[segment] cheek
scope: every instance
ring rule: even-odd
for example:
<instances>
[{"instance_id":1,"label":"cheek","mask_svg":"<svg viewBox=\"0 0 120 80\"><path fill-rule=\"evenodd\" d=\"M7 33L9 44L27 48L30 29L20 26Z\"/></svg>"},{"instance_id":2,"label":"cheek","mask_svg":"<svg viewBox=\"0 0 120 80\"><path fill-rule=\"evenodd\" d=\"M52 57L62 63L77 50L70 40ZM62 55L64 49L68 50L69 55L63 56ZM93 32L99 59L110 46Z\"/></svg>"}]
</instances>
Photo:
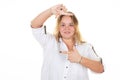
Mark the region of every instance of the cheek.
<instances>
[{"instance_id":1,"label":"cheek","mask_svg":"<svg viewBox=\"0 0 120 80\"><path fill-rule=\"evenodd\" d=\"M63 31L63 30L61 30L59 31L62 36L64 34Z\"/></svg>"},{"instance_id":2,"label":"cheek","mask_svg":"<svg viewBox=\"0 0 120 80\"><path fill-rule=\"evenodd\" d=\"M71 28L71 32L73 32L74 34L75 30L74 28L73 28Z\"/></svg>"},{"instance_id":3,"label":"cheek","mask_svg":"<svg viewBox=\"0 0 120 80\"><path fill-rule=\"evenodd\" d=\"M59 31L61 33L65 30L62 28L60 28Z\"/></svg>"}]
</instances>

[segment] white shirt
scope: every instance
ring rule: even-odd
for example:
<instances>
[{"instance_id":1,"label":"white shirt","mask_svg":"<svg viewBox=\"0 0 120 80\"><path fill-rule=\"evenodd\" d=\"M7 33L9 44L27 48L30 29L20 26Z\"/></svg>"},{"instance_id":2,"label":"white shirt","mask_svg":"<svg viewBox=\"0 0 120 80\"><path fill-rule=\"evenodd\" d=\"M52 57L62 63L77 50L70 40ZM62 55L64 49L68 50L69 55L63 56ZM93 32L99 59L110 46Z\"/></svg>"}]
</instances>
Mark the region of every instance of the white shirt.
<instances>
[{"instance_id":1,"label":"white shirt","mask_svg":"<svg viewBox=\"0 0 120 80\"><path fill-rule=\"evenodd\" d=\"M41 72L41 80L89 80L88 75L87 68L83 66L81 64L75 63L71 63L68 59L67 61L67 56L66 54L62 54L58 52L61 51L68 51L68 49L65 44L62 40L61 38L59 43L58 43L53 35L49 34L45 34L44 29L44 27L40 27L42 28L32 28L33 34L36 39L40 44L43 48L44 54L43 52L44 57L43 64ZM95 53L93 50L91 45L87 43L85 43L81 45L76 44L76 48L82 56L95 60L100 60L100 59Z\"/></svg>"}]
</instances>

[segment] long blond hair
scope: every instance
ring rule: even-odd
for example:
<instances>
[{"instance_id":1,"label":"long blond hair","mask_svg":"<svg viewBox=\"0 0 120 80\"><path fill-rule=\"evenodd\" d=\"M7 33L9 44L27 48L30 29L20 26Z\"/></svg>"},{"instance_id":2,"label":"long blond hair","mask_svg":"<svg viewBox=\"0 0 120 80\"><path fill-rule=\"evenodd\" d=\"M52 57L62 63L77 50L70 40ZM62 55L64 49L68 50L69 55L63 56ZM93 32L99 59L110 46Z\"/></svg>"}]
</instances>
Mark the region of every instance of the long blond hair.
<instances>
[{"instance_id":1,"label":"long blond hair","mask_svg":"<svg viewBox=\"0 0 120 80\"><path fill-rule=\"evenodd\" d=\"M77 42L79 44L86 42L83 40L79 30L78 23L78 21L76 17L72 12L67 12L72 14L73 15L69 15L73 21L75 26L75 31L74 38L75 42ZM59 31L59 26L63 16L64 16L66 15L61 15L57 18L55 30L54 33L54 35L57 41L59 41L59 39L61 36L60 32Z\"/></svg>"}]
</instances>

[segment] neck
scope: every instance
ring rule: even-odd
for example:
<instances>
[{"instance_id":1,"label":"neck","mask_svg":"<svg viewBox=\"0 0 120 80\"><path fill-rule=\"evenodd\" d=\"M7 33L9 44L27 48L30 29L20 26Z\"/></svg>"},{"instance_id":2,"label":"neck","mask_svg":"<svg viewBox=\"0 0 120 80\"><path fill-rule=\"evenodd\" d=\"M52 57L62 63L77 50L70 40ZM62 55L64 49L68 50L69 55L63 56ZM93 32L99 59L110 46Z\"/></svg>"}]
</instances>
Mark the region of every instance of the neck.
<instances>
[{"instance_id":1,"label":"neck","mask_svg":"<svg viewBox=\"0 0 120 80\"><path fill-rule=\"evenodd\" d=\"M72 39L62 39L64 43L65 43L68 48L69 51L72 51L73 49L73 45L74 47L75 41Z\"/></svg>"}]
</instances>

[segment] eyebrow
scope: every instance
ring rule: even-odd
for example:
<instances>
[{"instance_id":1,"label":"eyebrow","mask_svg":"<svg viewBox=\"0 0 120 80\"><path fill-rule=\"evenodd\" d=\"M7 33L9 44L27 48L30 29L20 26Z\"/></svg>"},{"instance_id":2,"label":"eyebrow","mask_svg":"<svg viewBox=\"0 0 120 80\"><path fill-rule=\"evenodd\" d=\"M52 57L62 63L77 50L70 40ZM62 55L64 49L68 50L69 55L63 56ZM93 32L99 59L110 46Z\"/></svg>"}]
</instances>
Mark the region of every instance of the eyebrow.
<instances>
[{"instance_id":1,"label":"eyebrow","mask_svg":"<svg viewBox=\"0 0 120 80\"><path fill-rule=\"evenodd\" d=\"M60 24L65 24L65 22L60 22ZM74 22L70 22L69 24L74 24Z\"/></svg>"}]
</instances>

